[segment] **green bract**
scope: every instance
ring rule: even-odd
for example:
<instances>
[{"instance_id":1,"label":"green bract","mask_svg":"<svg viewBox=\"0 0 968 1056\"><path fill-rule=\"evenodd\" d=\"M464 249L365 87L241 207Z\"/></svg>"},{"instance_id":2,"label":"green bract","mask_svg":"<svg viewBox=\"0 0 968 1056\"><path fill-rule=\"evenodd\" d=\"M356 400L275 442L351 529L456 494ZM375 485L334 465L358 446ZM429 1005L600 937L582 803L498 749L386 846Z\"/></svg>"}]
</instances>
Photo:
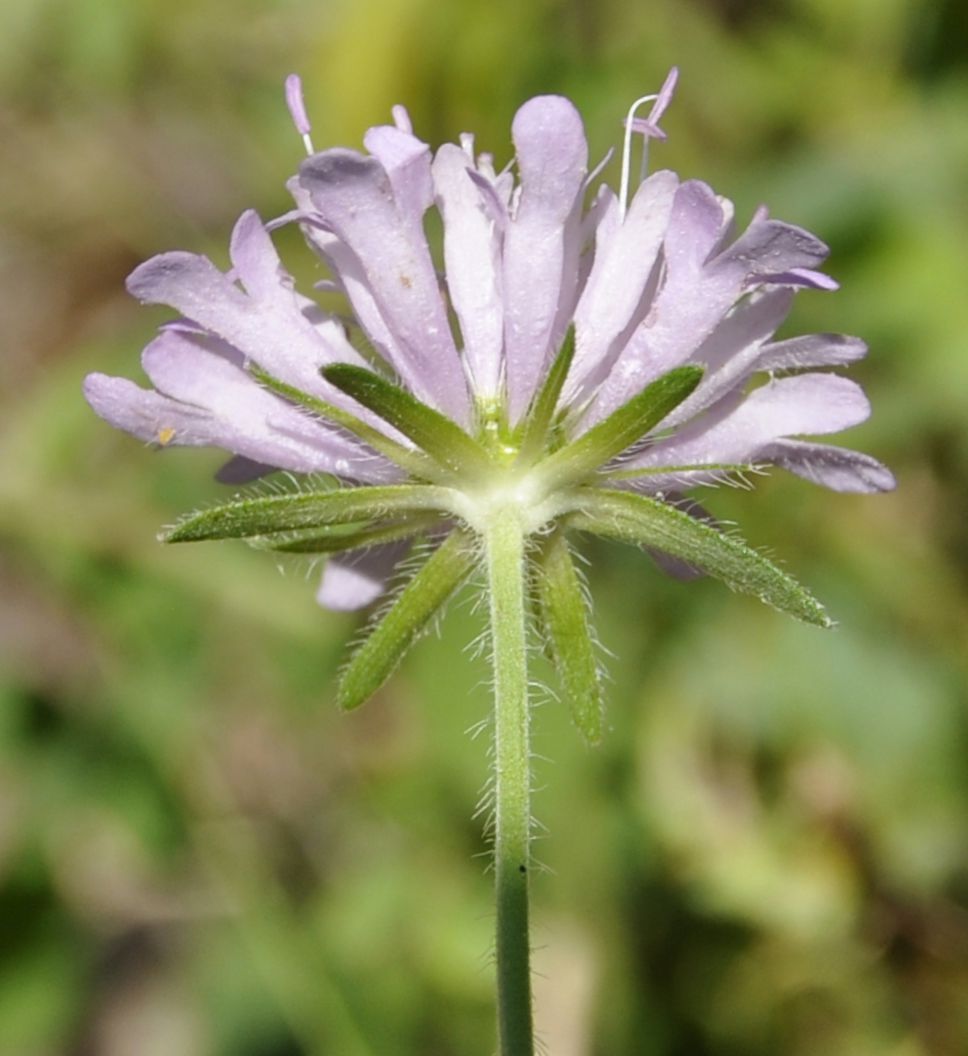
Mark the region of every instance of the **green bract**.
<instances>
[{"instance_id":1,"label":"green bract","mask_svg":"<svg viewBox=\"0 0 968 1056\"><path fill-rule=\"evenodd\" d=\"M385 378L358 366L342 364L323 369L325 380L388 424L404 439L393 441L351 413L301 392L260 370L254 374L266 388L369 443L398 466L405 478L398 484L342 487L332 481L288 494L239 496L230 502L186 517L162 536L168 542L240 538L259 548L291 553L330 555L408 540L422 540L395 597L375 619L343 671L339 689L340 706L353 709L372 696L451 597L482 563L483 543L499 523L522 538L524 566L512 574L530 578L532 604L577 728L590 743L601 739L602 691L585 590L575 567L568 538L574 532L590 532L677 557L728 584L802 620L824 627L831 625L821 605L792 578L743 542L661 500L621 487L622 480L643 472L622 470L621 455L641 444L698 387L704 372L690 365L669 371L595 425L569 440L569 424L557 406L575 351L571 331L519 425L512 428L500 406L481 404L473 434Z\"/></svg>"},{"instance_id":2,"label":"green bract","mask_svg":"<svg viewBox=\"0 0 968 1056\"><path fill-rule=\"evenodd\" d=\"M387 679L405 652L475 567L477 557L473 539L467 531L457 528L424 561L353 654L345 668L340 682L338 700L343 709L352 709L365 702Z\"/></svg>"}]
</instances>

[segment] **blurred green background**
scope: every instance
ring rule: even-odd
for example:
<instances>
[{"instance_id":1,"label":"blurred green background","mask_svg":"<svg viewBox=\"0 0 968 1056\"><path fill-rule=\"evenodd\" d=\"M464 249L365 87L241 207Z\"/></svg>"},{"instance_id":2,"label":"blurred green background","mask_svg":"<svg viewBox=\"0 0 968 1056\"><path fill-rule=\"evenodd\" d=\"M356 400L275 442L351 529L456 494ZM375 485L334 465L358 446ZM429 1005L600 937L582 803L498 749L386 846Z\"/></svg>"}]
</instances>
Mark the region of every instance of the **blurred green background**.
<instances>
[{"instance_id":1,"label":"blurred green background","mask_svg":"<svg viewBox=\"0 0 968 1056\"><path fill-rule=\"evenodd\" d=\"M602 641L611 652L610 732L599 750L585 750L557 705L537 710L539 856L549 868L534 884L538 1019L550 1056L960 1056L968 1051L968 533L968 39L961 0L97 0L2 0L0 19L0 1051L1 1056L476 1056L493 1052L490 883L475 806L486 775L485 741L466 732L487 714L486 668L465 651L481 624L465 598L368 709L343 718L331 706L334 672L359 620L318 611L306 573L235 544L163 550L155 529L217 493L214 452L151 452L96 420L79 396L82 375L94 369L138 377L137 353L166 312L138 308L123 292L123 277L139 260L167 248L195 249L224 264L230 225L246 206L271 216L288 208L283 184L302 154L281 99L284 75L302 72L317 145L354 144L400 100L431 144L470 129L505 162L514 107L534 92L566 92L583 110L596 157L618 138L625 105L680 64L681 85L654 162L709 181L747 216L759 202L827 239L841 293L801 295L788 331L836 330L865 336L872 354L854 373L874 399L875 417L845 440L889 462L901 483L893 496L839 496L777 474L750 494L721 490L706 501L817 591L841 623L833 634L799 626L711 583L672 583L631 550L593 546L590 575Z\"/></svg>"}]
</instances>

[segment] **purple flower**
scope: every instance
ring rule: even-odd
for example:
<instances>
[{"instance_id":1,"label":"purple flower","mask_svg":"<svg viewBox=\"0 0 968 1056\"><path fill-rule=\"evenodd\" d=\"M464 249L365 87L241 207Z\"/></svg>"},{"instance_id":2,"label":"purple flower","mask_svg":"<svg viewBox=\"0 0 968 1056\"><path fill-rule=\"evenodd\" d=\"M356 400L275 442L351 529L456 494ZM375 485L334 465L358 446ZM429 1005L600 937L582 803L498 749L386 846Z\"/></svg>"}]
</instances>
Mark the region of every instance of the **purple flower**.
<instances>
[{"instance_id":1,"label":"purple flower","mask_svg":"<svg viewBox=\"0 0 968 1056\"><path fill-rule=\"evenodd\" d=\"M270 551L319 555L327 560L317 599L333 609L356 608L377 600L391 576L398 581L341 673L336 699L347 710L371 697L457 589L473 577L486 599L494 692L493 817L499 1050L504 1054L533 1052L527 915L531 833L528 646L536 627L579 731L591 743L603 735L603 693L586 592L571 550L576 533L591 532L639 547L676 575L706 573L809 623L830 627L824 607L791 577L717 523L686 492L776 465L837 491L872 492L895 486L890 472L871 457L814 440L864 421L870 408L859 386L831 369L847 366L867 351L858 339L828 334L776 340L797 290L837 288L819 269L828 248L811 234L759 211L737 236L730 203L701 182L648 170L647 147L666 138L659 124L676 86L674 69L658 94L635 101L626 119L619 194L590 175L582 120L568 99L545 95L526 102L513 119L514 167L498 171L469 135L432 153L397 106L393 124L368 130L364 153L340 148L315 153L298 77L287 80L286 101L309 155L290 184L296 208L270 225L246 211L232 232L227 273L202 256L175 251L152 258L131 274L127 288L143 302L166 304L180 313L144 350L141 362L153 388L95 373L85 380L86 399L106 421L158 446L213 445L232 454L218 477L239 485L281 470L289 476L184 518L161 536L168 542L236 538ZM296 222L329 275L317 285L340 315L298 290L273 246L271 231ZM432 208L442 220L442 250L436 258L424 229ZM641 135L640 175L632 190L632 140Z\"/></svg>"},{"instance_id":2,"label":"purple flower","mask_svg":"<svg viewBox=\"0 0 968 1056\"><path fill-rule=\"evenodd\" d=\"M630 138L665 138L658 124L676 83L674 70L645 120L629 113L620 195L590 175L583 123L572 102L557 96L533 97L513 117L514 164L499 172L468 135L433 152L413 132L404 108L394 108L394 124L369 129L364 152L338 148L310 154L290 184L297 208L273 225L246 211L232 232L229 272L190 252L163 253L134 270L127 287L140 301L169 305L181 314L146 347L141 361L153 389L95 373L85 383L87 401L108 422L158 446L213 445L235 456L220 475L237 483L277 469L335 477L339 491L374 489L374 508L350 515L256 520L236 533L279 548L339 553L339 535L347 549L327 564L319 600L338 609L372 602L413 536L428 538L432 548L454 530L472 537L498 497L521 512L525 537L538 540L559 524L619 537L730 580L703 547L720 534L682 492L773 464L836 491L871 492L893 488L891 472L869 456L812 439L859 424L870 414L868 400L857 385L836 371L865 355L861 340L830 334L775 340L797 290L837 288L820 270L828 248L806 230L771 218L764 209L737 235L732 205L704 183L657 170L629 189ZM347 314L332 314L296 288L275 251L269 231L282 222L297 222L330 276L317 286L343 295ZM298 79L289 79L287 95L298 131L312 150ZM424 230L431 209L443 219L442 253L436 259ZM394 488L410 489L414 504L385 509ZM621 499L652 513L652 529L632 530L637 513ZM678 536L691 524L703 533L691 548ZM662 507L674 521L664 536Z\"/></svg>"}]
</instances>

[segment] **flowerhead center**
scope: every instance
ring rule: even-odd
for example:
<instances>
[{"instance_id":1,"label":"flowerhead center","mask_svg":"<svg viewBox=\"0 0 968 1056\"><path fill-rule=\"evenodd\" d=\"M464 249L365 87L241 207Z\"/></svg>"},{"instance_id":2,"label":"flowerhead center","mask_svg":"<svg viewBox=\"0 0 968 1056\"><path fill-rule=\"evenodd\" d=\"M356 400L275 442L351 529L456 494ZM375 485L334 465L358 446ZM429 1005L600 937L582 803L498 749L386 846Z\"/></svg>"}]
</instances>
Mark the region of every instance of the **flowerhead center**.
<instances>
[{"instance_id":1,"label":"flowerhead center","mask_svg":"<svg viewBox=\"0 0 968 1056\"><path fill-rule=\"evenodd\" d=\"M561 504L553 491L549 491L545 477L534 467L511 463L505 465L495 464L493 474L456 490L455 511L473 530L481 533L498 518L507 518L514 521L525 536L532 534L559 514Z\"/></svg>"}]
</instances>

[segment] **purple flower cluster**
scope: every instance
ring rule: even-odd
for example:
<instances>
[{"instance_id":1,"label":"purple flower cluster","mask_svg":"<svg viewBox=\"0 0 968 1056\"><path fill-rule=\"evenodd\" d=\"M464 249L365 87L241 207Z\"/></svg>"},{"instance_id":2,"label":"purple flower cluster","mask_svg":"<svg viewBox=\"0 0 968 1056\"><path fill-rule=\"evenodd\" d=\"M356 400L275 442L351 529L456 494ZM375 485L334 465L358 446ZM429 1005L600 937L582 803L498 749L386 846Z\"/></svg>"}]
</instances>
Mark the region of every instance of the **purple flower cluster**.
<instances>
[{"instance_id":1,"label":"purple flower cluster","mask_svg":"<svg viewBox=\"0 0 968 1056\"><path fill-rule=\"evenodd\" d=\"M648 433L605 467L612 486L675 501L685 489L752 467L776 465L836 491L867 492L892 488L891 472L868 455L804 438L834 433L866 420L870 406L860 387L835 371L865 355L862 341L829 333L775 340L797 290L837 288L819 269L827 246L802 228L772 219L762 208L737 236L732 205L704 183L659 170L617 194L588 173L588 149L581 119L571 101L543 95L525 102L513 119L514 165L499 171L468 134L434 152L413 133L406 111L396 106L393 124L369 129L364 150L331 149L309 155L290 184L296 208L280 222L296 221L330 275L317 287L343 295L348 311L337 316L297 289L273 246L269 226L250 210L234 226L227 273L203 256L185 252L162 253L137 268L127 281L130 292L143 302L169 305L180 314L145 348L141 362L153 388L94 373L84 390L93 409L109 423L155 445L214 445L234 455L222 478L239 482L276 469L333 475L346 484L379 485L407 481L407 470L356 435L263 383L266 376L346 412L404 448L416 446L392 425L323 377L323 368L346 363L377 371L475 437L495 428L512 449L517 429L573 327L574 355L557 405L558 443L573 442L658 378L683 365L703 368L698 386ZM328 562L320 600L337 608L370 602L400 547L392 544ZM658 123L675 83L672 75L645 120L630 115L626 133L662 139ZM435 208L443 223L442 260L436 259L425 232L426 213ZM298 130L310 141L297 81L290 79L288 95Z\"/></svg>"}]
</instances>

